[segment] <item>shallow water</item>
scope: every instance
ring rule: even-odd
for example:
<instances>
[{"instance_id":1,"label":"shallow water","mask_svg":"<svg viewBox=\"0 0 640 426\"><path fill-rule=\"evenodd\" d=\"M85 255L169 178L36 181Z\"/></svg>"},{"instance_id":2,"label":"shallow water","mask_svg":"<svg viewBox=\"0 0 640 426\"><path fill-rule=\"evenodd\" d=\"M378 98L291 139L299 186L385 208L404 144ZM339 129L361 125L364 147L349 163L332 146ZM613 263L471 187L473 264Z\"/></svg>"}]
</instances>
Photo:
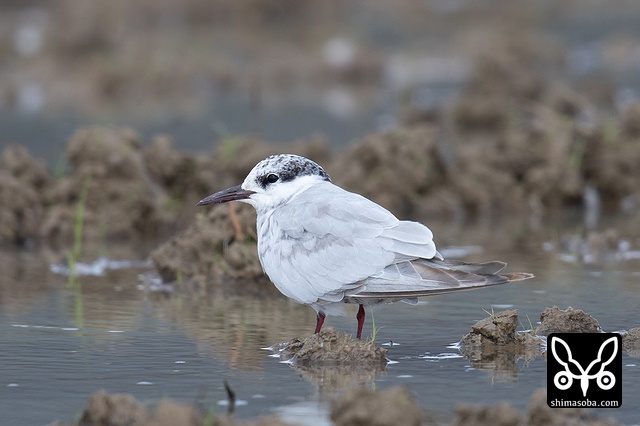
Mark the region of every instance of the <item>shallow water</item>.
<instances>
[{"instance_id":1,"label":"shallow water","mask_svg":"<svg viewBox=\"0 0 640 426\"><path fill-rule=\"evenodd\" d=\"M145 269L109 270L101 277L80 276L81 292L69 289L66 276L50 273L51 254L0 251L3 281L0 304L0 416L6 424L46 424L56 419L73 420L81 412L90 394L98 390L131 394L139 400L152 405L165 397L225 412L223 379L227 379L241 401L235 415L244 419L271 412L304 424L327 424L329 401L344 387L357 382L380 389L399 384L409 387L432 417L442 421L450 420L456 403L494 404L507 400L523 412L533 391L546 385L546 364L544 359L518 360L498 371L474 366L451 345L467 333L474 322L487 316L486 311L519 308L521 331L529 327L529 318L534 325L546 306L581 308L595 317L606 332L638 326L637 308L640 273L637 263L621 263L612 268L587 268L557 261L552 254L532 256L515 253L495 253L487 248L475 257L487 259L500 258L511 263L509 269L535 272L537 277L531 281L466 293L430 297L414 307L401 303L374 308L378 344L392 343L386 372L376 377L366 372L325 372L321 375L297 371L273 357L263 348L309 333L314 325L315 311L289 301L271 292L242 294L230 285L206 297L186 293L167 295L146 291L137 276ZM623 355L623 403L621 408L599 412L628 424L640 422L636 404L640 386L640 360ZM355 332L355 309L346 317L329 317L326 324L342 331ZM372 335L372 315L368 315L364 336ZM464 232L472 240L476 233Z\"/></svg>"}]
</instances>

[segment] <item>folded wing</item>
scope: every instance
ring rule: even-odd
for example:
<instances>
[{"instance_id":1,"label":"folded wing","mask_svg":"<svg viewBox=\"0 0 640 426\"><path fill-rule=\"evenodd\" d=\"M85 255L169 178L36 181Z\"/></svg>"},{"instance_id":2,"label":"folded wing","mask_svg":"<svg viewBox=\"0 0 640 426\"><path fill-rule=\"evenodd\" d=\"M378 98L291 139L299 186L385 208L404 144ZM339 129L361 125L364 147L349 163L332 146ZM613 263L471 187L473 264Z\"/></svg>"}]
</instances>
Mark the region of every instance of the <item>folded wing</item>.
<instances>
[{"instance_id":1,"label":"folded wing","mask_svg":"<svg viewBox=\"0 0 640 426\"><path fill-rule=\"evenodd\" d=\"M532 278L533 274L523 273L501 273L507 264L497 261L477 264L453 260L429 259L415 259L400 262L387 266L382 273L367 280L367 284L355 297L362 301L368 299L400 300L439 294L449 293L502 284Z\"/></svg>"},{"instance_id":2,"label":"folded wing","mask_svg":"<svg viewBox=\"0 0 640 426\"><path fill-rule=\"evenodd\" d=\"M279 206L259 229L259 253L266 273L283 294L301 303L341 302L346 297L404 299L508 282L518 278L505 274L499 274L506 264L499 262L476 264L443 260L433 241L433 234L427 227L417 222L399 221L392 213L370 200L327 182L315 185L297 195L294 202ZM278 239L279 243L268 248L260 243L265 240L267 232L281 233L270 237Z\"/></svg>"}]
</instances>

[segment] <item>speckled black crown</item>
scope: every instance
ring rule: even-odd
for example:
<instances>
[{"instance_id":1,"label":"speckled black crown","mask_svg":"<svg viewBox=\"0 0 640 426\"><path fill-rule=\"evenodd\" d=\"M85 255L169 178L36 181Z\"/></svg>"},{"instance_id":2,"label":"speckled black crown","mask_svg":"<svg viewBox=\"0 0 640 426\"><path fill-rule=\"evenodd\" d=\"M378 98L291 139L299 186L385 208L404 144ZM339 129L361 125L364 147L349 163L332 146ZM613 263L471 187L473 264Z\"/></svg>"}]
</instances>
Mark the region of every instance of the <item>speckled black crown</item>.
<instances>
[{"instance_id":1,"label":"speckled black crown","mask_svg":"<svg viewBox=\"0 0 640 426\"><path fill-rule=\"evenodd\" d=\"M327 181L331 181L330 177L326 171L319 165L310 159L300 156L292 154L280 154L270 156L261 161L256 167L257 176L263 187L267 186L267 177L271 174L276 174L281 182L290 181L298 177L310 175L316 175Z\"/></svg>"}]
</instances>

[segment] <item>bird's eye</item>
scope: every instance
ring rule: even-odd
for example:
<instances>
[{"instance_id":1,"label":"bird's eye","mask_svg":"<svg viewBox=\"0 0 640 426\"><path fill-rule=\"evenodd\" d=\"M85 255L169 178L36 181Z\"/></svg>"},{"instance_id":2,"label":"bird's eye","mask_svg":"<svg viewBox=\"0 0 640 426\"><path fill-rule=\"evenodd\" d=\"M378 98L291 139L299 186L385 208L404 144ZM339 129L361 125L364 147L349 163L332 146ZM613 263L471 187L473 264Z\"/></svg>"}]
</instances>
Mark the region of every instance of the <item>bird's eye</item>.
<instances>
[{"instance_id":1,"label":"bird's eye","mask_svg":"<svg viewBox=\"0 0 640 426\"><path fill-rule=\"evenodd\" d=\"M272 173L272 174L267 175L266 180L269 183L275 183L279 179L278 175Z\"/></svg>"}]
</instances>

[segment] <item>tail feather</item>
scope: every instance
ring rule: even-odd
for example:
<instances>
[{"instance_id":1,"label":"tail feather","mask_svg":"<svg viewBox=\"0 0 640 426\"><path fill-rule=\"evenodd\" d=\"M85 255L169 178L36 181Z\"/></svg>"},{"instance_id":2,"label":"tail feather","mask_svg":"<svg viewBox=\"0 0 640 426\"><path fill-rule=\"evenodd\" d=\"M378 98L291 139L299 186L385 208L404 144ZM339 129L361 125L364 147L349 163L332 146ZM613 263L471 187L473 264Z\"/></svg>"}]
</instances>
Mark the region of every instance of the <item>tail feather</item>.
<instances>
[{"instance_id":1,"label":"tail feather","mask_svg":"<svg viewBox=\"0 0 640 426\"><path fill-rule=\"evenodd\" d=\"M508 265L504 262L498 261L494 261L482 263L470 263L457 260L419 259L415 261L431 265L438 268L445 269L452 269L483 275L494 275L500 273Z\"/></svg>"},{"instance_id":2,"label":"tail feather","mask_svg":"<svg viewBox=\"0 0 640 426\"><path fill-rule=\"evenodd\" d=\"M535 275L530 273L509 273L507 274L503 274L503 276L507 277L509 281L507 282L512 282L521 281L533 278L535 277Z\"/></svg>"},{"instance_id":3,"label":"tail feather","mask_svg":"<svg viewBox=\"0 0 640 426\"><path fill-rule=\"evenodd\" d=\"M526 280L535 277L529 273L499 273L506 267L506 263L498 261L476 264L453 260L423 259L418 259L411 261L406 261L388 266L382 274L368 279L363 287L355 294L348 295L345 300L362 302L368 299L390 301L456 292Z\"/></svg>"}]
</instances>

